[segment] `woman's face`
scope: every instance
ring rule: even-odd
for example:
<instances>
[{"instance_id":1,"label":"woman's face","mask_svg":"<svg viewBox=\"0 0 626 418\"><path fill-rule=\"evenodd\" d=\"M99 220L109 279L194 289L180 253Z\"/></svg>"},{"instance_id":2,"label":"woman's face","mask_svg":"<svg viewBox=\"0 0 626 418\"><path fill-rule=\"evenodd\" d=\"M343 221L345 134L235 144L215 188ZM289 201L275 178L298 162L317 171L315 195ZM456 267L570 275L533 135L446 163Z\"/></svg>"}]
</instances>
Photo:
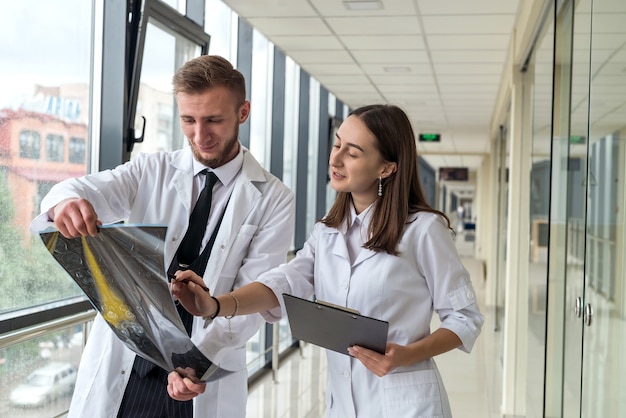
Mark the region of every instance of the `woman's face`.
<instances>
[{"instance_id":1,"label":"woman's face","mask_svg":"<svg viewBox=\"0 0 626 418\"><path fill-rule=\"evenodd\" d=\"M396 166L384 160L377 147L377 139L374 135L366 126L362 120L355 116L349 116L338 129L333 147L331 151L329 160L330 170L330 184L335 191L351 193L358 212L368 207L377 197L379 181L379 176L384 178L389 175L390 165Z\"/></svg>"}]
</instances>

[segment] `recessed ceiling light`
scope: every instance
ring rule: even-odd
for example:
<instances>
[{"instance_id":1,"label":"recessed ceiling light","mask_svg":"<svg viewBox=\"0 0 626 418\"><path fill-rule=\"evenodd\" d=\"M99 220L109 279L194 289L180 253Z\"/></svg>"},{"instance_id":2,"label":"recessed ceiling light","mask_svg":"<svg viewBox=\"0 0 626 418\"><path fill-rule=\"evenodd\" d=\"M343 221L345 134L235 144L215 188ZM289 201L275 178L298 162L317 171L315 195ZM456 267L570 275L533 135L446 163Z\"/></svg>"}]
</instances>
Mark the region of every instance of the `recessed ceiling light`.
<instances>
[{"instance_id":1,"label":"recessed ceiling light","mask_svg":"<svg viewBox=\"0 0 626 418\"><path fill-rule=\"evenodd\" d=\"M383 9L383 4L379 1L343 1L344 7L349 10L379 10Z\"/></svg>"},{"instance_id":2,"label":"recessed ceiling light","mask_svg":"<svg viewBox=\"0 0 626 418\"><path fill-rule=\"evenodd\" d=\"M397 73L402 73L409 72L411 71L410 67L402 66L396 66L392 67L384 67L384 71L386 72Z\"/></svg>"}]
</instances>

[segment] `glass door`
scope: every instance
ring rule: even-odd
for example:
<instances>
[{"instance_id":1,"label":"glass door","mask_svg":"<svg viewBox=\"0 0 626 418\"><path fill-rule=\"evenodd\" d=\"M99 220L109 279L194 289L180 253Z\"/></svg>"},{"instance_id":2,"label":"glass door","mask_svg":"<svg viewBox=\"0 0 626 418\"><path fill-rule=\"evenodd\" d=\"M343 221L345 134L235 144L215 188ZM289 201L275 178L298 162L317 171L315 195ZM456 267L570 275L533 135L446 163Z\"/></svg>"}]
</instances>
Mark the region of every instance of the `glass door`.
<instances>
[{"instance_id":1,"label":"glass door","mask_svg":"<svg viewBox=\"0 0 626 418\"><path fill-rule=\"evenodd\" d=\"M590 38L589 26L590 20L591 0L575 1L573 21L571 57L572 67L569 124L569 132L566 138L567 158L564 165L567 171L567 207L565 267L564 322L565 326L564 355L563 417L580 417L581 377L581 364L583 341L582 309L585 278L585 244L586 190L589 184L586 179L588 142L586 138L589 121L589 60Z\"/></svg>"},{"instance_id":2,"label":"glass door","mask_svg":"<svg viewBox=\"0 0 626 418\"><path fill-rule=\"evenodd\" d=\"M582 384L581 417L626 417L626 399L623 388L626 384L626 332L625 311L626 282L625 278L626 240L624 229L626 218L624 211L625 206L626 148L623 141L626 136L626 32L623 24L626 20L626 3L622 0L593 0L591 23L591 64L589 143L587 193L587 223L584 301L582 308L584 340L582 367Z\"/></svg>"},{"instance_id":3,"label":"glass door","mask_svg":"<svg viewBox=\"0 0 626 418\"><path fill-rule=\"evenodd\" d=\"M574 132L587 127L586 103L588 99L588 85L580 81L587 79L584 60L577 50L579 39L575 34L575 12L577 8L574 1L557 2L555 25L553 101L553 119L551 153L551 177L548 276L548 306L546 354L546 388L544 417L579 417L581 387L582 323L575 310L576 299L581 298L584 279L584 249L580 249L575 238L582 230L584 237L584 224L585 194L584 177L586 162L584 144L574 144L571 138Z\"/></svg>"},{"instance_id":4,"label":"glass door","mask_svg":"<svg viewBox=\"0 0 626 418\"><path fill-rule=\"evenodd\" d=\"M557 2L555 26L553 132L551 166L550 234L548 274L549 285L548 324L546 359L546 392L544 417L580 417L583 338L582 311L585 276L585 225L587 202L586 194L587 152L588 147L587 132L589 121L590 34L589 27L591 0Z\"/></svg>"}]
</instances>

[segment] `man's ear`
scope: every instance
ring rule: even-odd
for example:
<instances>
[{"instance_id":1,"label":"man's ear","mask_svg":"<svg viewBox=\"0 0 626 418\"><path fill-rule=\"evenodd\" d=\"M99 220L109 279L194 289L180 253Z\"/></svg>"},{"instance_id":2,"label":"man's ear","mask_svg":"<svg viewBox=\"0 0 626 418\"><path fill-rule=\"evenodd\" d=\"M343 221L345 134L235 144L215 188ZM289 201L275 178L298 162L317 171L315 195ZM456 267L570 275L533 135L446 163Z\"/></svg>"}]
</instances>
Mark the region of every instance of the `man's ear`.
<instances>
[{"instance_id":1,"label":"man's ear","mask_svg":"<svg viewBox=\"0 0 626 418\"><path fill-rule=\"evenodd\" d=\"M242 124L247 120L250 114L250 102L246 100L239 108L239 123Z\"/></svg>"}]
</instances>

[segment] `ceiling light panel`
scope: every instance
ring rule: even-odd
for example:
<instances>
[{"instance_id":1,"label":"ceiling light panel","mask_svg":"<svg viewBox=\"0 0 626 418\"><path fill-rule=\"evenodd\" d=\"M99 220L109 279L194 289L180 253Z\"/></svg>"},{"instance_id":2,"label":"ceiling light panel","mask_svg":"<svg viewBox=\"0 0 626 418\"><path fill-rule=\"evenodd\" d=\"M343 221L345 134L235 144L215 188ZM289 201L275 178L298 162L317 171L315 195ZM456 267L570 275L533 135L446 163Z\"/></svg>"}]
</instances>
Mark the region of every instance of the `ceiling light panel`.
<instances>
[{"instance_id":1,"label":"ceiling light panel","mask_svg":"<svg viewBox=\"0 0 626 418\"><path fill-rule=\"evenodd\" d=\"M383 4L379 1L343 1L344 7L348 10L354 11L373 10L383 10Z\"/></svg>"}]
</instances>

